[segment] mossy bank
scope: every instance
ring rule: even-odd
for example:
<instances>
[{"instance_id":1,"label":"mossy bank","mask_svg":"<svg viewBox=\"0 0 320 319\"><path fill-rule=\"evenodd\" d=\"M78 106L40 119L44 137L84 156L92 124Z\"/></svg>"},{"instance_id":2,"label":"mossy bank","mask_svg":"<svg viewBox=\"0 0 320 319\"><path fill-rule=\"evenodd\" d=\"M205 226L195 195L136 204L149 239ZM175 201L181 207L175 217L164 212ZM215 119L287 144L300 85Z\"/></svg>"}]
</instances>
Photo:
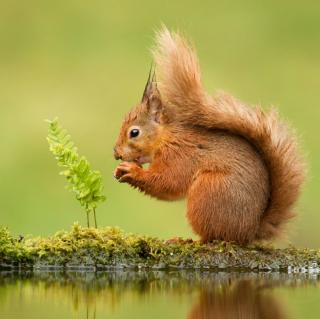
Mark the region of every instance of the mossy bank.
<instances>
[{"instance_id":1,"label":"mossy bank","mask_svg":"<svg viewBox=\"0 0 320 319\"><path fill-rule=\"evenodd\" d=\"M33 268L31 269L69 269L94 271L113 268L120 269L139 269L143 268L158 269L210 269L215 270L222 269L226 270L304 272L319 273L320 257L320 250L298 249L291 247L284 249L278 249L263 245L240 246L230 243L218 241L208 244L204 244L190 239L186 240L179 238L168 240L161 240L157 238L141 235L127 234L117 228L103 228L99 229L84 228L75 223L69 232L61 231L50 237L13 237L6 228L0 228L0 268L8 270Z\"/></svg>"}]
</instances>

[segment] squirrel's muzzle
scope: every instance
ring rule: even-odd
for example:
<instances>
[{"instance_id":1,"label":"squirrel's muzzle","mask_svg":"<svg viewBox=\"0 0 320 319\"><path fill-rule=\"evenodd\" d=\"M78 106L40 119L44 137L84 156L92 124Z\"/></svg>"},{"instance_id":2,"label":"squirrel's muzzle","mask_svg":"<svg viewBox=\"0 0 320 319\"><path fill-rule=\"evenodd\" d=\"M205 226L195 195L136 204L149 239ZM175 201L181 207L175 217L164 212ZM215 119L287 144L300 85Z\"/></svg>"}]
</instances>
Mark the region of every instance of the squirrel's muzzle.
<instances>
[{"instance_id":1,"label":"squirrel's muzzle","mask_svg":"<svg viewBox=\"0 0 320 319\"><path fill-rule=\"evenodd\" d=\"M116 147L114 147L114 158L117 160L122 160L122 156L120 155Z\"/></svg>"}]
</instances>

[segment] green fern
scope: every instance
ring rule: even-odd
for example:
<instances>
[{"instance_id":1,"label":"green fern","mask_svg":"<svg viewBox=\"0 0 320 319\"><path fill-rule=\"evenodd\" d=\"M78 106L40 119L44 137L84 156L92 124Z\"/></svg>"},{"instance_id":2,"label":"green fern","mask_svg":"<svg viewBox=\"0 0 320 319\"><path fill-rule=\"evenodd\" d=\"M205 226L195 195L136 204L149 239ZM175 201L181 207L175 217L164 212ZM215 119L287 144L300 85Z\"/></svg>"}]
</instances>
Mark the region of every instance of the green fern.
<instances>
[{"instance_id":1,"label":"green fern","mask_svg":"<svg viewBox=\"0 0 320 319\"><path fill-rule=\"evenodd\" d=\"M76 198L85 209L87 214L87 224L89 228L89 213L93 211L95 223L95 227L97 227L96 214L96 209L99 202L103 202L106 198L103 194L103 190L102 177L100 172L91 170L90 165L86 158L78 154L77 149L74 145L68 132L59 125L57 118L51 121L48 120L49 126L47 139L49 144L49 148L57 160L59 166L64 169L59 173L66 177L68 183L67 188L76 194Z\"/></svg>"}]
</instances>

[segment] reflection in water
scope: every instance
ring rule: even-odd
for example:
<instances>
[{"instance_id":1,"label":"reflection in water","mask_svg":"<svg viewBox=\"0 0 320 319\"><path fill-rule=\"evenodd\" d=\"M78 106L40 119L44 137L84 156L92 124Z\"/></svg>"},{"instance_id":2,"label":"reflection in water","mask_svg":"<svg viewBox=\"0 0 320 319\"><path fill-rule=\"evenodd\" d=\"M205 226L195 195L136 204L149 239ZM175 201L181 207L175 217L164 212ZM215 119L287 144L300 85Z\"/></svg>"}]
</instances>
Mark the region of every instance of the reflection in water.
<instances>
[{"instance_id":1,"label":"reflection in water","mask_svg":"<svg viewBox=\"0 0 320 319\"><path fill-rule=\"evenodd\" d=\"M188 299L187 319L228 318L270 318L275 319L287 317L283 308L273 294L273 288L281 286L292 287L307 285L318 285L318 275L302 274L291 275L276 273L272 274L262 273L228 273L185 271L168 272L154 271L120 271L115 272L88 273L78 272L0 273L0 308L10 309L11 305L24 304L31 304L37 300L50 301L59 308L62 303L69 309L71 304L74 314L81 313L82 317L98 319L97 305L103 315L105 308L114 313L120 307L125 308L128 300L135 304L150 303L159 296L165 296L169 301L176 300L176 308L181 300ZM13 315L9 318L17 318ZM127 317L131 318L129 312Z\"/></svg>"},{"instance_id":2,"label":"reflection in water","mask_svg":"<svg viewBox=\"0 0 320 319\"><path fill-rule=\"evenodd\" d=\"M198 303L193 307L187 319L203 319L214 318L218 319L223 318L227 319L240 318L252 319L256 318L275 319L282 319L287 318L281 306L264 285L260 285L252 281L246 280L240 280L229 285L211 289L206 288L201 291Z\"/></svg>"}]
</instances>

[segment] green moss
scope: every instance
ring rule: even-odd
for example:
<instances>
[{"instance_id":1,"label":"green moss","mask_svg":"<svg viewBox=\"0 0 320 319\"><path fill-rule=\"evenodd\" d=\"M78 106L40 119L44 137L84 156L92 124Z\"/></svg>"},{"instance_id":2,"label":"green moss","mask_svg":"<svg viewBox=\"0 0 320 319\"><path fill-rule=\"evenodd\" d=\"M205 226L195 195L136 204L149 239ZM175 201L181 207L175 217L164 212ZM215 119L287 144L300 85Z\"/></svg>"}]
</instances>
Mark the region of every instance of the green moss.
<instances>
[{"instance_id":1,"label":"green moss","mask_svg":"<svg viewBox=\"0 0 320 319\"><path fill-rule=\"evenodd\" d=\"M75 223L69 232L61 231L50 237L22 238L13 238L5 227L0 229L0 267L4 268L25 267L32 267L36 269L56 268L77 269L88 269L92 270L114 268L143 268L162 269L173 268L184 269L188 268L213 269L263 270L286 271L304 271L315 272L319 270L320 260L320 250L298 249L291 247L284 249L279 249L261 245L241 246L231 243L218 241L208 244L202 244L197 241L178 239L166 241L157 238L141 235L127 234L117 228L104 228L100 229L84 228Z\"/></svg>"}]
</instances>

